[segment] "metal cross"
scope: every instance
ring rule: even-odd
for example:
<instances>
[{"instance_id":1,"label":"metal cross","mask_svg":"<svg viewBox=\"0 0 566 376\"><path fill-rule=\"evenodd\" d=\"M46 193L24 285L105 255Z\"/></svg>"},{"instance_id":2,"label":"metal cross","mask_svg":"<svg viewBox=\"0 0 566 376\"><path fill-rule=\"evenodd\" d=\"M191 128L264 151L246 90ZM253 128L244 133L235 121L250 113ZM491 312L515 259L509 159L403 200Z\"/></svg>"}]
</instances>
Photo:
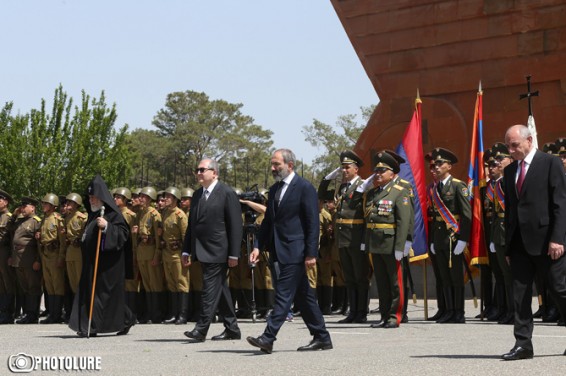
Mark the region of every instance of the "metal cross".
<instances>
[{"instance_id":1,"label":"metal cross","mask_svg":"<svg viewBox=\"0 0 566 376\"><path fill-rule=\"evenodd\" d=\"M533 92L531 92L531 83L530 78L531 80L531 75L527 75L529 76L526 76L527 82L527 86L528 92L524 94L519 94L520 100L528 97L528 106L529 116L532 116L532 109L531 98L534 96L539 96L539 92L538 90Z\"/></svg>"}]
</instances>

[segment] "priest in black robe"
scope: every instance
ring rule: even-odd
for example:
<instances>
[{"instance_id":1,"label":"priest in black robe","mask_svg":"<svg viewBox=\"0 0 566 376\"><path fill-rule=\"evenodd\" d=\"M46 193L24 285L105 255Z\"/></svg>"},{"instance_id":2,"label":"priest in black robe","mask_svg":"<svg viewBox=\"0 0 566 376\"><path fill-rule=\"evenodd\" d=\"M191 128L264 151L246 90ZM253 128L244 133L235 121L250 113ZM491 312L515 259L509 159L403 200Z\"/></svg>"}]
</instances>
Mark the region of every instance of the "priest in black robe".
<instances>
[{"instance_id":1,"label":"priest in black robe","mask_svg":"<svg viewBox=\"0 0 566 376\"><path fill-rule=\"evenodd\" d=\"M97 247L99 235L101 231L93 312L90 333L90 337L102 333L108 333L127 334L130 328L135 322L135 317L125 303L125 291L124 284L126 278L133 278L132 246L129 228L107 187L103 179L98 175L88 184L86 206L88 217L81 243L82 257L82 272L79 287L74 302L69 327L82 337L87 336Z\"/></svg>"}]
</instances>

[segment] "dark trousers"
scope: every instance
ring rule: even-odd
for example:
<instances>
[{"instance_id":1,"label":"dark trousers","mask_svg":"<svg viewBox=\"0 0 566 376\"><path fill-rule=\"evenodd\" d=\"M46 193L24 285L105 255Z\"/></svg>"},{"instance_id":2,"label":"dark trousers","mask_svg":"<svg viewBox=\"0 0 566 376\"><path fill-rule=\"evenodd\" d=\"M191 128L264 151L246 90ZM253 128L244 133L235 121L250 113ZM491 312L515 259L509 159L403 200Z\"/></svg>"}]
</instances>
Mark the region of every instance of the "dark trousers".
<instances>
[{"instance_id":1,"label":"dark trousers","mask_svg":"<svg viewBox=\"0 0 566 376\"><path fill-rule=\"evenodd\" d=\"M566 318L566 257L563 255L559 260L553 260L546 254L535 256L529 255L526 251L520 234L516 233L513 237L510 246L511 253L510 260L511 272L513 276L513 287L515 314L514 329L514 334L516 341L515 345L520 346L526 349L533 350L532 340L533 324L533 320L531 307L532 301L532 284L537 273L546 277L546 282L550 292L556 303L557 307L562 315Z\"/></svg>"},{"instance_id":2,"label":"dark trousers","mask_svg":"<svg viewBox=\"0 0 566 376\"><path fill-rule=\"evenodd\" d=\"M239 330L230 292L227 283L227 263L207 263L201 262L203 273L203 287L201 309L200 317L194 328L206 336L213 317L217 309L222 317L224 326L228 330L234 332L238 332Z\"/></svg>"},{"instance_id":3,"label":"dark trousers","mask_svg":"<svg viewBox=\"0 0 566 376\"><path fill-rule=\"evenodd\" d=\"M324 319L318 305L314 290L309 285L304 263L296 264L284 264L278 263L279 271L275 286L275 301L272 313L267 320L267 325L263 335L266 340L272 343L276 340L276 336L284 322L291 306L294 300L296 307L301 311L301 315L311 335L316 339L323 341L330 341L330 335L326 329Z\"/></svg>"},{"instance_id":4,"label":"dark trousers","mask_svg":"<svg viewBox=\"0 0 566 376\"><path fill-rule=\"evenodd\" d=\"M380 311L383 321L396 323L398 326L402 318L404 301L403 276L401 263L395 259L394 254L372 254L374 269L374 273L378 290Z\"/></svg>"}]
</instances>

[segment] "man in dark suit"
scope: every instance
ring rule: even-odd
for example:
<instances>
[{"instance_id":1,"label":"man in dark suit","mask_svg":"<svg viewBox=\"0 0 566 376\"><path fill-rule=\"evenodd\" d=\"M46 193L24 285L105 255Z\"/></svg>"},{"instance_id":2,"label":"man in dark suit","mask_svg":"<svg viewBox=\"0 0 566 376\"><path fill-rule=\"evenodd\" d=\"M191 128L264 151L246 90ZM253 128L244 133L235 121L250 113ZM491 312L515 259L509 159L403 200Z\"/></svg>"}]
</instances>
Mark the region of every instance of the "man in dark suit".
<instances>
[{"instance_id":1,"label":"man in dark suit","mask_svg":"<svg viewBox=\"0 0 566 376\"><path fill-rule=\"evenodd\" d=\"M257 237L257 243L250 255L250 263L258 262L260 250L269 249L272 258L271 262L278 262L280 271L276 285L276 296L272 314L268 318L264 333L258 337L247 337L248 342L253 346L260 348L262 352L271 353L276 336L284 321L294 300L313 339L308 345L299 347L297 351L329 350L333 346L314 293L314 289L310 288L306 270L310 268L315 268L318 251L319 227L319 217L317 193L311 184L294 173L295 157L292 151L285 149L279 149L274 152L271 159L272 174L277 182L269 189L267 209Z\"/></svg>"},{"instance_id":2,"label":"man in dark suit","mask_svg":"<svg viewBox=\"0 0 566 376\"><path fill-rule=\"evenodd\" d=\"M227 267L237 267L243 233L243 226L240 203L236 194L230 187L218 181L218 163L210 159L205 159L200 162L196 171L197 179L202 187L194 193L191 205L189 221L183 247L182 260L183 264L189 264L189 256L194 260L200 261L203 273L203 283L202 302L200 316L193 330L183 334L197 342L203 342L205 338L217 308L224 322L225 329L221 334L210 338L214 340L227 340L240 339L241 335L227 282Z\"/></svg>"},{"instance_id":3,"label":"man in dark suit","mask_svg":"<svg viewBox=\"0 0 566 376\"><path fill-rule=\"evenodd\" d=\"M506 205L505 216L507 255L513 278L513 289L515 313L514 329L515 345L510 351L501 357L505 360L529 359L533 357L533 347L532 342L533 322L531 306L532 298L532 284L536 272L547 277L548 287L562 315L566 315L566 259L564 255L564 245L566 238L566 179L560 159L537 150L533 145L533 138L528 128L523 125L514 125L506 131L505 142L514 161L504 171L504 189Z\"/></svg>"}]
</instances>

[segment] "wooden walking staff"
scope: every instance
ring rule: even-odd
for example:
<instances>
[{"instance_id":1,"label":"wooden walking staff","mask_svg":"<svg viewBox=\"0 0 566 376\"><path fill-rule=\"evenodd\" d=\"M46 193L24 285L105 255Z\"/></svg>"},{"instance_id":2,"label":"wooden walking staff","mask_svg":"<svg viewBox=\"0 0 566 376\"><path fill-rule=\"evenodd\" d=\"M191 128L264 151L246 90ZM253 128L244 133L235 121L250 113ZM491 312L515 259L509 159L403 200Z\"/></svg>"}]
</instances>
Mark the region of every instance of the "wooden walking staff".
<instances>
[{"instance_id":1,"label":"wooden walking staff","mask_svg":"<svg viewBox=\"0 0 566 376\"><path fill-rule=\"evenodd\" d=\"M98 237L96 250L94 270L92 286L91 300L90 302L89 317L87 333L87 338L90 338L90 334L94 302L96 285L98 265L99 255L100 251L100 247L102 236L102 230L99 226ZM105 208L106 207L102 206L100 212L100 217L103 217Z\"/></svg>"}]
</instances>

